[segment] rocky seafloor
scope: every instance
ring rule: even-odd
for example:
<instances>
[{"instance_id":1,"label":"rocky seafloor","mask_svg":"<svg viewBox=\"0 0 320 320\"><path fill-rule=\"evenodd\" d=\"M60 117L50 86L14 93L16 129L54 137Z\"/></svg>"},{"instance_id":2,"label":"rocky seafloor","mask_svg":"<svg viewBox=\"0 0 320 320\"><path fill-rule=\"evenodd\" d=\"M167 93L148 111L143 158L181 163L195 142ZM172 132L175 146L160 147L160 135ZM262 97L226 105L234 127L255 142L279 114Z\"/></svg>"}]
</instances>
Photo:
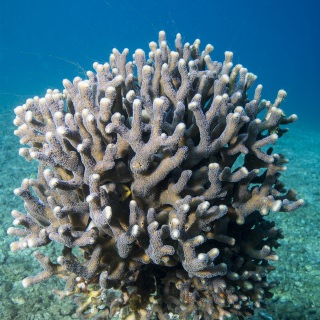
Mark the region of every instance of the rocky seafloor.
<instances>
[{"instance_id":1,"label":"rocky seafloor","mask_svg":"<svg viewBox=\"0 0 320 320\"><path fill-rule=\"evenodd\" d=\"M281 320L289 319L293 320L320 319L320 178L320 130L312 129L305 123L298 123L290 126L290 131L277 142L276 151L284 153L290 161L288 169L283 175L287 187L297 190L300 198L304 198L306 205L293 213L271 213L269 217L282 229L285 236L281 241L281 247L276 251L280 258L276 265L276 271L271 274L269 279L281 282L274 290L274 297L268 301L266 309L259 309L250 320L266 319ZM36 165L27 162L18 155L19 144L18 138L13 135L14 128L12 121L14 116L12 111L0 110L0 211L1 220L0 239L0 319L17 319L21 320L30 319L53 319L57 320L78 319L76 312L76 306L70 297L60 301L51 289L63 289L63 281L54 278L26 289L21 286L21 281L24 277L35 274L42 269L32 255L32 250L12 253L9 248L12 238L8 236L6 230L12 224L11 209L23 210L21 200L14 196L13 189L20 186L22 178L36 176ZM52 257L56 256L56 248L50 245L40 250Z\"/></svg>"}]
</instances>

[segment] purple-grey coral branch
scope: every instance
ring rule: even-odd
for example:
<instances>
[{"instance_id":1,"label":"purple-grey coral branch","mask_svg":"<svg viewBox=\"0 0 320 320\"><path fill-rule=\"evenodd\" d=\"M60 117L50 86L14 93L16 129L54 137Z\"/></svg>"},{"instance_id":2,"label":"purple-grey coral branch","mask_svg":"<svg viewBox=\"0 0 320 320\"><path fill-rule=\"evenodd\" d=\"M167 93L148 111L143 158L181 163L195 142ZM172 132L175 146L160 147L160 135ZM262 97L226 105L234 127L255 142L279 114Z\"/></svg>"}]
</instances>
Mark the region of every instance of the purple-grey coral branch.
<instances>
[{"instance_id":1,"label":"purple-grey coral branch","mask_svg":"<svg viewBox=\"0 0 320 320\"><path fill-rule=\"evenodd\" d=\"M10 246L13 251L44 246L53 241L62 245L62 253L56 264L39 252L34 253L44 270L37 275L22 280L25 287L56 275L67 279L67 295L83 295L79 313L86 313L90 305L103 313L105 296L110 296L109 309L103 314L110 318L118 312L126 313L129 319L151 319L155 314L160 319L169 319L169 313L179 314L180 318L222 319L231 315L247 316L271 294L272 284L267 283L268 261L278 259L274 249L278 247L282 232L263 218L271 211L293 211L303 204L292 190L287 191L279 179L287 161L283 155L273 153L272 145L287 131L280 126L296 121L296 115L286 117L280 106L286 95L285 90L280 90L274 103L261 99L262 85L257 86L251 101L247 93L257 77L241 65L233 65L231 52L226 52L224 62L213 61L210 55L214 47L209 45L201 52L198 38L193 44L183 44L180 33L176 36L175 48L169 48L165 33L161 30L158 44L151 41L149 55L141 49L135 50L133 62L127 60L129 49L113 50L108 64L93 63L94 72L88 70L87 79L76 78L72 81L63 80L64 91L48 90L45 97L28 99L24 105L15 108L15 133L28 148L21 148L19 153L29 161L35 159L39 162L38 179L25 179L15 193L24 200L26 214L13 210L14 226L8 229L8 233L20 238ZM118 290L120 295L112 297L110 288Z\"/></svg>"}]
</instances>

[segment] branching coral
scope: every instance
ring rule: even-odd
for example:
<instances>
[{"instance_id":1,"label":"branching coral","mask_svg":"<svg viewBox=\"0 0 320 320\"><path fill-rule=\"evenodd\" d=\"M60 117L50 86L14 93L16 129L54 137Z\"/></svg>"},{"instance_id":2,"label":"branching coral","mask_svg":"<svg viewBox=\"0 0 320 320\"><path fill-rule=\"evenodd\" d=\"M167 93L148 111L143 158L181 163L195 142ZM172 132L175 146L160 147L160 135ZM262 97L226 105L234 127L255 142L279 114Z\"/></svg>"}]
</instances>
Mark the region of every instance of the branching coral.
<instances>
[{"instance_id":1,"label":"branching coral","mask_svg":"<svg viewBox=\"0 0 320 320\"><path fill-rule=\"evenodd\" d=\"M281 89L274 103L261 99L262 85L257 85L252 101L248 97L248 90L257 78L240 64L233 66L231 52L226 52L224 63L212 61L210 55L214 47L207 45L201 53L199 40L182 45L181 34L176 35L174 52L167 44L165 33L161 30L158 44L151 41L149 56L141 49L135 50L133 62L127 62L128 48L121 53L115 48L106 64L93 63L95 72L88 71L86 80L76 77L73 81L63 80L64 92L48 90L44 98L34 97L15 109L16 118L14 122L18 128L15 132L29 148L20 148L20 154L28 160L36 159L39 164L38 179L24 179L21 187L14 192L24 200L26 214L13 211L14 226L7 232L20 238L10 246L13 251L45 246L54 241L63 245L62 253L56 263L37 251L35 256L45 270L37 275L25 278L22 284L26 287L56 275L67 279L66 292L59 294L80 296L79 314L101 314L106 318L112 318L117 312L129 319L168 319L170 313L177 314L183 319L222 319L232 314L246 316L271 296L270 290L275 284L267 282L267 273L274 268L268 263L278 259L274 249L279 246L278 239L282 237L281 231L264 218L270 211L292 211L303 204L292 190L287 191L279 178L288 160L281 154L273 153L272 145L287 131L280 126L296 121L296 115L286 117L279 106L287 94ZM111 289L118 290L118 294L111 294Z\"/></svg>"}]
</instances>

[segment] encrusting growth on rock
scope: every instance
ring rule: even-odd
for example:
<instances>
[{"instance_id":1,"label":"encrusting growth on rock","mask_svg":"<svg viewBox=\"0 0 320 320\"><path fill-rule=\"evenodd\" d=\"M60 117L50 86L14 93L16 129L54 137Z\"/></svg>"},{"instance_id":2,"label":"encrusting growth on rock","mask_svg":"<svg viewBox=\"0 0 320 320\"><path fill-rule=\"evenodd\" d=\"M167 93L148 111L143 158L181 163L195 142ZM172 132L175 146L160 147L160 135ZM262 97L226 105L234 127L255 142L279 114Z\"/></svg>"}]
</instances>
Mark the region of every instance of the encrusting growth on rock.
<instances>
[{"instance_id":1,"label":"encrusting growth on rock","mask_svg":"<svg viewBox=\"0 0 320 320\"><path fill-rule=\"evenodd\" d=\"M278 259L274 249L279 246L278 239L282 238L281 231L263 217L271 211L292 211L303 205L303 200L297 200L295 191L285 189L279 178L288 161L283 155L274 153L272 146L287 130L280 126L296 121L296 115L286 117L280 107L287 93L281 89L274 103L261 99L262 85L257 86L250 101L247 92L257 78L240 64L232 65L233 52L226 52L224 63L213 61L210 56L214 46L207 45L201 53L199 41L183 44L179 33L176 37L174 51L168 46L165 33L160 31L158 44L151 41L149 55L139 48L135 51L132 62L127 60L129 50L113 50L108 64L93 63L94 72L88 71L86 80L76 77L73 81L63 80L64 91L48 90L44 98L34 97L15 109L15 133L28 148L21 148L19 153L29 161L34 159L39 162L38 179L25 179L15 193L24 200L26 214L13 210L14 225L7 232L20 239L10 245L13 251L44 246L56 241L62 245L62 251L56 262L36 251L34 255L45 270L22 281L25 287L38 283L52 276L66 278L66 291L58 293L62 296L76 296L80 304L78 311L84 317L112 318L116 313L127 319L169 319L169 313L179 315L180 319L222 319L231 315L246 316L252 314L254 308L262 307L265 299L271 297L274 284L267 281L267 275L274 267L268 263Z\"/></svg>"}]
</instances>

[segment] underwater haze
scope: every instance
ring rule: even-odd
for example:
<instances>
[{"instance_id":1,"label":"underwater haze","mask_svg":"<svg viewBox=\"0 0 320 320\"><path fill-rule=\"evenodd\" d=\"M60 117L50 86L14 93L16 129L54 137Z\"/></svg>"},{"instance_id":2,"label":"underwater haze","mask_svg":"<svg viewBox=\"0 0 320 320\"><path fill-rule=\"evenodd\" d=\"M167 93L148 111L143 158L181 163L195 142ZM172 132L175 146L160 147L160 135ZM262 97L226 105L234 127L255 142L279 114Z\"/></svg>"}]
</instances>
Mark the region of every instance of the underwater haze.
<instances>
[{"instance_id":1,"label":"underwater haze","mask_svg":"<svg viewBox=\"0 0 320 320\"><path fill-rule=\"evenodd\" d=\"M60 301L51 289L63 289L63 283L58 279L52 279L25 289L21 285L22 278L39 273L41 268L29 249L18 253L10 252L10 244L13 240L6 231L12 224L11 210L15 209L24 210L22 200L13 195L13 190L21 185L22 179L36 176L36 165L29 163L18 155L19 138L13 135L14 108L25 103L26 99L36 96L43 97L48 88L63 90L62 80L79 76L85 79L87 70L93 70L93 62L105 63L114 47L120 50L129 48L129 60L137 47L147 51L149 42L157 40L160 29L165 31L169 45L173 47L176 34L181 33L183 42L192 42L199 37L202 51L208 42L215 47L211 55L213 60L224 61L224 51L233 51L233 64L240 63L258 77L255 84L263 84L262 97L273 102L279 90L284 89L288 94L281 107L286 115L298 114L298 121L288 126L290 130L277 144L289 160L288 170L283 174L285 185L296 190L305 201L305 206L291 213L270 213L271 217L283 231L284 237L277 252L279 259L271 278L280 283L273 291L275 296L267 302L266 309L259 309L251 319L297 319L320 319L320 121L319 104L320 80L320 18L320 2L313 0L296 1L256 0L221 1L209 0L186 1L88 0L53 1L33 0L28 1L0 0L0 215L1 219L0 238L0 319L77 319L75 306L69 298ZM55 255L55 247L45 248Z\"/></svg>"}]
</instances>

